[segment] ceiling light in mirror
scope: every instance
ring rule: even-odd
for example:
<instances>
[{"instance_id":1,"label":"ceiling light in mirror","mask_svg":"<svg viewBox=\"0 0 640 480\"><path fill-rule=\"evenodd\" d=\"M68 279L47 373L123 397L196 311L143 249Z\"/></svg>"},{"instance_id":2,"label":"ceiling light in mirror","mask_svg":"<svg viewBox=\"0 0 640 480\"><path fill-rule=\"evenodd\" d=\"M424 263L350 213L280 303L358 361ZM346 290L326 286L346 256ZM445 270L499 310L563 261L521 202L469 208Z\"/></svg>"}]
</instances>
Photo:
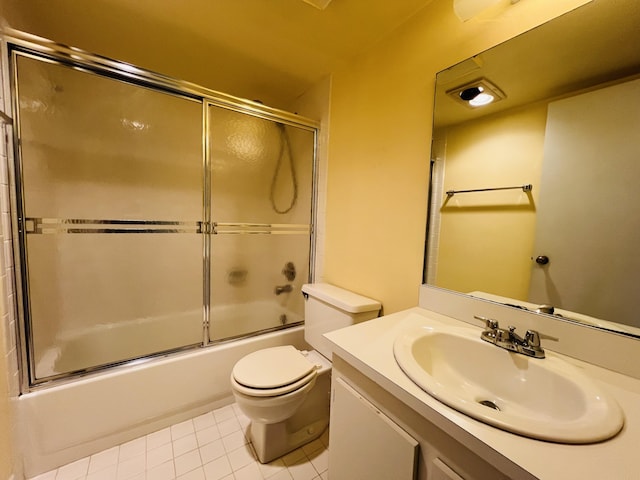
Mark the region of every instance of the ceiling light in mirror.
<instances>
[{"instance_id":1,"label":"ceiling light in mirror","mask_svg":"<svg viewBox=\"0 0 640 480\"><path fill-rule=\"evenodd\" d=\"M493 102L495 98L493 95L486 93L480 93L480 94L476 96L476 97L469 101L469 104L474 107L484 106L489 104Z\"/></svg>"},{"instance_id":2,"label":"ceiling light in mirror","mask_svg":"<svg viewBox=\"0 0 640 480\"><path fill-rule=\"evenodd\" d=\"M458 103L470 108L474 108L487 105L498 101L506 97L500 89L485 78L481 78L457 87L448 91L447 94Z\"/></svg>"}]
</instances>

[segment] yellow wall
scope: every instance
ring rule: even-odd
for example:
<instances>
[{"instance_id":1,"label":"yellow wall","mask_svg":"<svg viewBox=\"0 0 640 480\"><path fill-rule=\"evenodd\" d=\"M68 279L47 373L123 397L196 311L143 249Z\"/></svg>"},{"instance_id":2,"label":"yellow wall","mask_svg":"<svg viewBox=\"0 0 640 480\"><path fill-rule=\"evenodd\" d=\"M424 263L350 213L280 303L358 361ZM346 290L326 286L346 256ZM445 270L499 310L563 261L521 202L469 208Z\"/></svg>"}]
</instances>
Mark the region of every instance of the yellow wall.
<instances>
[{"instance_id":1,"label":"yellow wall","mask_svg":"<svg viewBox=\"0 0 640 480\"><path fill-rule=\"evenodd\" d=\"M535 235L535 212L539 191L546 119L546 105L539 104L531 108L495 115L453 127L443 134L446 142L444 186L442 191L533 184L532 192L512 190L464 194L447 198L440 210L440 238L437 265L436 285L457 291L468 292L479 290L512 298L526 299L528 295L532 252Z\"/></svg>"},{"instance_id":2,"label":"yellow wall","mask_svg":"<svg viewBox=\"0 0 640 480\"><path fill-rule=\"evenodd\" d=\"M417 305L418 289L422 276L426 218L428 173L435 73L587 2L583 0L523 0L509 8L507 3L463 24L453 14L451 0L435 0L406 24L380 43L371 51L355 60L350 68L333 74L327 198L327 221L324 280L375 298L383 302L385 314Z\"/></svg>"}]
</instances>

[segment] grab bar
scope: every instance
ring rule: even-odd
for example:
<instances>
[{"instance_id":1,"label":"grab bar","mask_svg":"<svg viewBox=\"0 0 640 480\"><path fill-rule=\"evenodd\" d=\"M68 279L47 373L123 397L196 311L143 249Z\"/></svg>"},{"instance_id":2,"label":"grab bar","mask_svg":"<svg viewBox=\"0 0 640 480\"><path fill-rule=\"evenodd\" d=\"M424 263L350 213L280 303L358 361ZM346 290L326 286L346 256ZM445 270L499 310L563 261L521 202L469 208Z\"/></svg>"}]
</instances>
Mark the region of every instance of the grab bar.
<instances>
[{"instance_id":1,"label":"grab bar","mask_svg":"<svg viewBox=\"0 0 640 480\"><path fill-rule=\"evenodd\" d=\"M454 196L455 194L462 193L481 192L503 190L522 189L523 192L531 192L533 187L532 184L526 184L526 185L506 187L487 188L481 189L457 190L452 190L446 191L447 196L450 197Z\"/></svg>"}]
</instances>

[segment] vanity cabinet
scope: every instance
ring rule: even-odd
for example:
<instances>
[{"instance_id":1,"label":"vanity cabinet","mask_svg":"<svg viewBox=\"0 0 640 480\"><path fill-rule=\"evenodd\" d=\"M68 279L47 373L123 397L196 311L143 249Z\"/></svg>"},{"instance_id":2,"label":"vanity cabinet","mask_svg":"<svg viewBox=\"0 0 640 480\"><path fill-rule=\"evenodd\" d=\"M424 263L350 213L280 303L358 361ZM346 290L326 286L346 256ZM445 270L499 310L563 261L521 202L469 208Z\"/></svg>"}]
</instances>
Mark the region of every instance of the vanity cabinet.
<instances>
[{"instance_id":1,"label":"vanity cabinet","mask_svg":"<svg viewBox=\"0 0 640 480\"><path fill-rule=\"evenodd\" d=\"M409 435L341 378L335 378L332 384L332 401L330 437L330 470L331 480L352 480L384 478L399 480L415 480L415 475L418 445L417 441Z\"/></svg>"},{"instance_id":2,"label":"vanity cabinet","mask_svg":"<svg viewBox=\"0 0 640 480\"><path fill-rule=\"evenodd\" d=\"M329 475L332 480L504 480L511 478L534 478L524 472L506 474L495 467L406 405L342 358L333 353L332 394L330 425Z\"/></svg>"}]
</instances>

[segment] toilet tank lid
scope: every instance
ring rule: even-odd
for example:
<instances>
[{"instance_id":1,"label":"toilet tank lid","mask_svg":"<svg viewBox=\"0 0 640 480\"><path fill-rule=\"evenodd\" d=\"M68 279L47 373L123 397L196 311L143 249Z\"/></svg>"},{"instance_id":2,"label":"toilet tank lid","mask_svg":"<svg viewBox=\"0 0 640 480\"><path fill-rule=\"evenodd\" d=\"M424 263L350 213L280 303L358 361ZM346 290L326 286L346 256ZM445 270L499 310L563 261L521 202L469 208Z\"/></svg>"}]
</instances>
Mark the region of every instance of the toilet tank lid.
<instances>
[{"instance_id":1,"label":"toilet tank lid","mask_svg":"<svg viewBox=\"0 0 640 480\"><path fill-rule=\"evenodd\" d=\"M375 300L327 283L314 283L312 284L304 284L302 287L302 292L349 313L358 313L376 311L381 309L381 303Z\"/></svg>"}]
</instances>

